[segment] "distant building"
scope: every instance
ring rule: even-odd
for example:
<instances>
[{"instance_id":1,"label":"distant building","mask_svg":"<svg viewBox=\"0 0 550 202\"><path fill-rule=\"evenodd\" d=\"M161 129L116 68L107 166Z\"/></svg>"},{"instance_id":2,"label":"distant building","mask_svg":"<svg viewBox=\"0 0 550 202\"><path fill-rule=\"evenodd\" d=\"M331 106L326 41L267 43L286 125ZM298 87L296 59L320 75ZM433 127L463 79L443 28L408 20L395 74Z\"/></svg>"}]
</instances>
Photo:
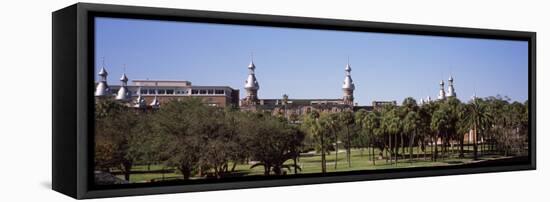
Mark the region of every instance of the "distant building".
<instances>
[{"instance_id":1,"label":"distant building","mask_svg":"<svg viewBox=\"0 0 550 202\"><path fill-rule=\"evenodd\" d=\"M239 90L226 86L195 86L189 81L144 80L133 80L131 85L127 84L128 78L124 73L120 80L122 85L113 85L109 86L107 83L107 71L103 66L98 74L102 78L96 85L95 97L111 98L137 108L157 108L170 100L188 97L194 97L201 98L206 105L223 107L230 106L237 107L239 102Z\"/></svg>"},{"instance_id":2,"label":"distant building","mask_svg":"<svg viewBox=\"0 0 550 202\"><path fill-rule=\"evenodd\" d=\"M445 84L443 80L440 81L439 86L440 86L439 91L437 98L437 100L446 100L447 98L454 97L456 98L456 94L454 86L454 79L452 75L451 75L448 80L448 89L446 93L445 88ZM421 98L419 101L419 103L420 105L432 102L432 100L430 96L427 96L426 99Z\"/></svg>"},{"instance_id":3,"label":"distant building","mask_svg":"<svg viewBox=\"0 0 550 202\"><path fill-rule=\"evenodd\" d=\"M100 80L96 82L96 89L94 94L98 99L105 98L113 99L121 102L128 106L139 108L158 108L170 100L188 97L194 97L201 98L203 102L210 106L226 107L229 106L238 107L242 110L249 111L265 111L289 117L293 115L302 115L313 110L324 112L339 112L347 110L354 111L362 109L369 111L376 110L388 105L398 106L397 101L373 101L371 106L360 106L354 102L354 97L355 85L351 76L351 66L349 63L344 67L345 75L342 87L342 97L338 98L322 98L292 99L286 94L280 98L260 99L258 95L260 88L260 84L256 77L256 66L252 60L247 67L249 71L243 87L246 91L246 95L243 99L239 99L239 90L226 86L194 86L190 81L180 80L132 80L132 84L128 85L128 76L124 73L120 79L120 85L107 85L107 78L108 74L104 64L98 73ZM438 100L444 100L450 97L456 97L454 85L454 79L451 75L448 80L449 84L447 92L445 90L445 84L443 80L440 81L439 86ZM431 96L427 96L426 99L420 98L419 105L432 102Z\"/></svg>"},{"instance_id":4,"label":"distant building","mask_svg":"<svg viewBox=\"0 0 550 202\"><path fill-rule=\"evenodd\" d=\"M252 60L248 66L249 72L243 88L246 90L246 97L241 100L240 107L242 110L255 111L268 111L274 114L282 114L286 116L292 116L292 114L301 115L314 110L329 112L339 112L345 110L354 110L354 98L353 93L355 89L355 86L351 77L351 67L348 63L345 68L345 78L342 86L343 94L343 98L323 98L301 99L290 99L286 94L280 99L261 99L258 97L258 93L260 86L255 74L256 66Z\"/></svg>"},{"instance_id":5,"label":"distant building","mask_svg":"<svg viewBox=\"0 0 550 202\"><path fill-rule=\"evenodd\" d=\"M384 107L385 106L397 106L397 101L373 101L372 104L373 109L380 109Z\"/></svg>"}]
</instances>

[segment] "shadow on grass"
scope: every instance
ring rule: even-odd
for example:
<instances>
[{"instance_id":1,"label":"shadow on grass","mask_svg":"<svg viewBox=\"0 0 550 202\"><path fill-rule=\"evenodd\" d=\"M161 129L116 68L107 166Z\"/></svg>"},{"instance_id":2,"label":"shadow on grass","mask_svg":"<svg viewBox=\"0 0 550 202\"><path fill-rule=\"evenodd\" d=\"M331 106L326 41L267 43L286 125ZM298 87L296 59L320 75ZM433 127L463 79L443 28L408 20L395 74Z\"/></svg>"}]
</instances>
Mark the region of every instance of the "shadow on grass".
<instances>
[{"instance_id":1,"label":"shadow on grass","mask_svg":"<svg viewBox=\"0 0 550 202\"><path fill-rule=\"evenodd\" d=\"M465 162L461 161L446 161L443 163L446 163L450 165L453 165L462 164Z\"/></svg>"}]
</instances>

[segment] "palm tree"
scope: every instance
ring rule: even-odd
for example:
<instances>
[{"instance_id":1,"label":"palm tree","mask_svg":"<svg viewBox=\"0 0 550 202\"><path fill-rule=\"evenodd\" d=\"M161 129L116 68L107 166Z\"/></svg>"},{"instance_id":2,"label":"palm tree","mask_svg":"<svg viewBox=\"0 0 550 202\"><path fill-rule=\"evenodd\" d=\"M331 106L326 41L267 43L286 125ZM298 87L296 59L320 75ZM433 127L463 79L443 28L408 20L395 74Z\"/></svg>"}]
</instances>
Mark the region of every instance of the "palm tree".
<instances>
[{"instance_id":1,"label":"palm tree","mask_svg":"<svg viewBox=\"0 0 550 202\"><path fill-rule=\"evenodd\" d=\"M418 129L420 135L419 139L421 139L421 148L423 151L423 158L426 159L427 154L426 149L427 151L428 141L429 143L432 139L432 135L433 133L431 127L431 120L434 112L437 106L435 103L426 103L421 106L418 111L421 120L420 125ZM429 148L431 148L433 154L433 146Z\"/></svg>"},{"instance_id":2,"label":"palm tree","mask_svg":"<svg viewBox=\"0 0 550 202\"><path fill-rule=\"evenodd\" d=\"M333 135L335 147L335 170L337 169L338 159L338 152L339 148L338 141L339 141L338 136L338 130L340 125L338 124L338 120L339 118L337 114L332 113L328 115L328 117L324 120L326 121L326 125L328 129Z\"/></svg>"},{"instance_id":3,"label":"palm tree","mask_svg":"<svg viewBox=\"0 0 550 202\"><path fill-rule=\"evenodd\" d=\"M363 126L369 136L370 144L372 148L372 160L374 166L375 164L375 146L374 144L377 134L380 130L379 131L380 125L380 118L378 114L378 113L372 111L366 113L368 114L364 117Z\"/></svg>"},{"instance_id":4,"label":"palm tree","mask_svg":"<svg viewBox=\"0 0 550 202\"><path fill-rule=\"evenodd\" d=\"M412 147L416 134L416 127L418 127L418 125L415 120L419 120L418 114L414 115L417 117L408 117L411 118L415 118L414 120L410 119L409 121L413 121L414 122L409 122L408 128L404 128L407 123L407 117L411 112L415 112L416 113L418 109L418 107L417 103L415 99L411 97L408 97L403 100L402 105L402 109L400 115L402 116L403 124L403 130L401 134L401 140L402 152L404 156L405 154L405 145L403 141L403 135L404 133L408 133L409 137L408 136L409 142L409 148L410 158L412 161L412 151L413 153Z\"/></svg>"},{"instance_id":5,"label":"palm tree","mask_svg":"<svg viewBox=\"0 0 550 202\"><path fill-rule=\"evenodd\" d=\"M316 143L317 143L320 149L319 149L321 153L321 163L322 173L326 173L326 161L325 150L326 152L325 145L325 137L324 133L323 128L319 119L320 117L320 113L314 110L306 115L304 122L302 125L313 137L317 139Z\"/></svg>"},{"instance_id":6,"label":"palm tree","mask_svg":"<svg viewBox=\"0 0 550 202\"><path fill-rule=\"evenodd\" d=\"M470 129L470 125L468 124L466 120L466 116L468 115L468 107L465 105L461 104L458 108L458 120L455 127L456 127L460 144L460 147L459 158L463 158L464 156L464 134L465 134L469 133Z\"/></svg>"},{"instance_id":7,"label":"palm tree","mask_svg":"<svg viewBox=\"0 0 550 202\"><path fill-rule=\"evenodd\" d=\"M413 154L413 146L417 132L418 129L421 124L421 120L419 114L415 111L410 111L406 116L404 120L404 124L403 127L404 131L410 134L409 141L409 157L411 162L412 162Z\"/></svg>"},{"instance_id":8,"label":"palm tree","mask_svg":"<svg viewBox=\"0 0 550 202\"><path fill-rule=\"evenodd\" d=\"M346 145L345 143L346 149L346 153L348 165L348 167L351 167L351 134L350 129L354 123L354 117L352 112L350 111L345 111L341 113L340 114L340 122L346 129Z\"/></svg>"},{"instance_id":9,"label":"palm tree","mask_svg":"<svg viewBox=\"0 0 550 202\"><path fill-rule=\"evenodd\" d=\"M447 133L449 126L449 111L446 105L439 105L439 107L434 113L432 117L431 124L431 129L435 132L434 135L433 140L435 148L434 158L433 156L434 161L437 161L438 154L438 150L437 143L440 138L443 139L442 136L443 134ZM443 145L443 140L442 143Z\"/></svg>"},{"instance_id":10,"label":"palm tree","mask_svg":"<svg viewBox=\"0 0 550 202\"><path fill-rule=\"evenodd\" d=\"M356 129L358 132L354 139L355 144L361 149L361 158L363 155L364 148L368 146L368 135L367 135L363 125L364 120L366 116L367 112L365 109L361 109L356 112L355 111L354 117ZM368 150L367 148L367 152L368 154Z\"/></svg>"},{"instance_id":11,"label":"palm tree","mask_svg":"<svg viewBox=\"0 0 550 202\"><path fill-rule=\"evenodd\" d=\"M465 133L459 133L460 127L459 129L460 124L459 124L461 112L461 108L462 104L459 99L458 99L454 97L450 97L446 99L445 104L447 106L449 115L449 125L448 132L447 143L448 145L450 140L451 141L456 142L453 140L458 140L462 149L463 141L463 134Z\"/></svg>"},{"instance_id":12,"label":"palm tree","mask_svg":"<svg viewBox=\"0 0 550 202\"><path fill-rule=\"evenodd\" d=\"M468 105L468 112L464 118L465 118L465 122L469 125L471 130L473 130L474 138L474 156L474 160L478 160L478 150L477 146L478 136L478 130L485 126L489 121L491 119L491 115L489 114L487 109L486 106L480 103L480 99L474 98L474 100L469 104Z\"/></svg>"},{"instance_id":13,"label":"palm tree","mask_svg":"<svg viewBox=\"0 0 550 202\"><path fill-rule=\"evenodd\" d=\"M396 155L397 150L397 146L396 144L392 144L392 136L394 136L393 140L397 140L396 139L397 134L401 131L400 119L397 113L397 109L391 106L386 109L384 114L382 120L384 131L388 134L389 138L390 163L391 163L393 156ZM397 163L397 156L395 156L395 160Z\"/></svg>"}]
</instances>

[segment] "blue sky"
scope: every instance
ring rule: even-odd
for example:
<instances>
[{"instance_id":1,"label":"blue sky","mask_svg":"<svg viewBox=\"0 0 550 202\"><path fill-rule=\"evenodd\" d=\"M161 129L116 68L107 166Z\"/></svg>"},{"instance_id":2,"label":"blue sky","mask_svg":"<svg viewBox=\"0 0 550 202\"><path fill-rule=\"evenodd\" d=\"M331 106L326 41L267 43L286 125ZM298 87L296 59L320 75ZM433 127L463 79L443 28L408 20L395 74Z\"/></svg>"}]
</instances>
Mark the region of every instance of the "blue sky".
<instances>
[{"instance_id":1,"label":"blue sky","mask_svg":"<svg viewBox=\"0 0 550 202\"><path fill-rule=\"evenodd\" d=\"M444 79L446 83L450 73L455 77L455 88L459 99L466 101L475 93L481 97L498 95L509 96L512 100L523 101L528 98L528 43L523 41L494 40L356 32L214 24L104 18L96 18L96 70L100 67L103 56L109 73L108 83L117 84L125 64L128 79L187 80L196 85L225 85L241 90L241 98L245 96L244 84L248 71L247 67L253 52L257 78L260 84L259 98L281 98L283 94L288 94L290 98L342 98L342 85L344 78L344 68L349 58L352 69L352 77L356 86L355 101L362 105L368 105L374 100L396 100L400 102L406 97L411 96L418 100L427 96L436 97L439 89L439 80Z\"/></svg>"}]
</instances>

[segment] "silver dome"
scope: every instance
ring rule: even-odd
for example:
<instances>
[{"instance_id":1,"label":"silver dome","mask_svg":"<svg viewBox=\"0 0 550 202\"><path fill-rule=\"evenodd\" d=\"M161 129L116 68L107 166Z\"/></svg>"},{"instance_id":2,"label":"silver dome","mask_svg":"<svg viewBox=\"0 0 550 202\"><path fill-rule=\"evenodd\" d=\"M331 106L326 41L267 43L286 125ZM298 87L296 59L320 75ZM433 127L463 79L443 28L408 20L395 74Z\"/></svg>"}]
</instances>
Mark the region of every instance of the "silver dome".
<instances>
[{"instance_id":1,"label":"silver dome","mask_svg":"<svg viewBox=\"0 0 550 202\"><path fill-rule=\"evenodd\" d=\"M131 98L131 93L128 89L127 86L121 86L119 90L115 99L121 101L129 101Z\"/></svg>"},{"instance_id":2,"label":"silver dome","mask_svg":"<svg viewBox=\"0 0 550 202\"><path fill-rule=\"evenodd\" d=\"M248 66L249 72L249 74L245 82L245 86L244 84L245 89L250 90L258 90L260 87L258 82L255 76L255 65L253 61L252 60Z\"/></svg>"},{"instance_id":3,"label":"silver dome","mask_svg":"<svg viewBox=\"0 0 550 202\"><path fill-rule=\"evenodd\" d=\"M454 80L452 76L450 76L449 80L449 84L448 88L447 97L456 97L456 93L454 87Z\"/></svg>"},{"instance_id":4,"label":"silver dome","mask_svg":"<svg viewBox=\"0 0 550 202\"><path fill-rule=\"evenodd\" d=\"M351 67L349 63L348 63L345 68L346 75L344 81L342 88L345 90L354 90L355 88L353 81L351 77Z\"/></svg>"},{"instance_id":5,"label":"silver dome","mask_svg":"<svg viewBox=\"0 0 550 202\"><path fill-rule=\"evenodd\" d=\"M135 101L134 106L136 108L144 108L146 107L146 103L144 98L141 95L141 87L139 87L137 93L138 91L138 96Z\"/></svg>"},{"instance_id":6,"label":"silver dome","mask_svg":"<svg viewBox=\"0 0 550 202\"><path fill-rule=\"evenodd\" d=\"M97 84L95 92L95 96L108 96L110 93L109 87L105 81L101 81Z\"/></svg>"},{"instance_id":7,"label":"silver dome","mask_svg":"<svg viewBox=\"0 0 550 202\"><path fill-rule=\"evenodd\" d=\"M107 78L108 74L104 67L104 65L100 70L98 74L101 78L101 81L98 82L94 95L97 96L101 97L102 96L107 96L110 94L110 90L108 85L107 84Z\"/></svg>"},{"instance_id":8,"label":"silver dome","mask_svg":"<svg viewBox=\"0 0 550 202\"><path fill-rule=\"evenodd\" d=\"M245 82L245 89L258 90L260 87L258 81L257 82L256 78L254 74L249 74L246 81Z\"/></svg>"},{"instance_id":9,"label":"silver dome","mask_svg":"<svg viewBox=\"0 0 550 202\"><path fill-rule=\"evenodd\" d=\"M154 108L158 108L160 105L160 103L156 95L150 104L150 106Z\"/></svg>"},{"instance_id":10,"label":"silver dome","mask_svg":"<svg viewBox=\"0 0 550 202\"><path fill-rule=\"evenodd\" d=\"M122 78L121 76L120 80L122 84L119 90L115 99L121 101L126 101L124 102L130 101L131 97L131 91L129 91L127 87L127 83L128 79L125 73L123 73Z\"/></svg>"},{"instance_id":11,"label":"silver dome","mask_svg":"<svg viewBox=\"0 0 550 202\"><path fill-rule=\"evenodd\" d=\"M440 82L440 88L439 93L437 98L440 100L442 100L446 98L446 94L444 88L444 82L442 79Z\"/></svg>"},{"instance_id":12,"label":"silver dome","mask_svg":"<svg viewBox=\"0 0 550 202\"><path fill-rule=\"evenodd\" d=\"M107 77L108 75L108 73L104 67L102 67L99 72L98 75L102 77Z\"/></svg>"},{"instance_id":13,"label":"silver dome","mask_svg":"<svg viewBox=\"0 0 550 202\"><path fill-rule=\"evenodd\" d=\"M129 81L128 80L128 79L125 73L124 72L120 79L120 81L125 82Z\"/></svg>"},{"instance_id":14,"label":"silver dome","mask_svg":"<svg viewBox=\"0 0 550 202\"><path fill-rule=\"evenodd\" d=\"M249 69L254 70L255 68L255 64L253 62L252 60L248 66Z\"/></svg>"}]
</instances>

